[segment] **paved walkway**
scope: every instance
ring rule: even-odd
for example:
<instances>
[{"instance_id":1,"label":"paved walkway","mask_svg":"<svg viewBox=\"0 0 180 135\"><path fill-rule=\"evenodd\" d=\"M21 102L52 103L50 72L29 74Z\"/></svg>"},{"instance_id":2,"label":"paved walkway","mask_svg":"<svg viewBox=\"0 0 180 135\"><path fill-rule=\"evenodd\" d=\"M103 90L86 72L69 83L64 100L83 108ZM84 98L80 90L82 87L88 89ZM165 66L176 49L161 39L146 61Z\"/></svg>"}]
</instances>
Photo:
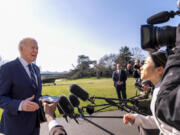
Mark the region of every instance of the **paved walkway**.
<instances>
[{"instance_id":1,"label":"paved walkway","mask_svg":"<svg viewBox=\"0 0 180 135\"><path fill-rule=\"evenodd\" d=\"M57 119L64 127L69 135L109 135L111 134L107 133L104 131L85 121L81 119L79 121L80 124L79 125L73 120L72 119L67 123L64 118L57 118ZM116 119L102 118L92 118L88 120L90 120L101 126L107 130L111 132L115 135L139 135L136 127L128 125L123 124L123 120L122 119L114 118ZM117 111L113 111L103 112L94 114L92 115L103 116L123 116L124 112L123 112L119 110L115 110ZM41 127L40 135L49 135L48 132L48 128L47 123L43 123L42 122Z\"/></svg>"}]
</instances>

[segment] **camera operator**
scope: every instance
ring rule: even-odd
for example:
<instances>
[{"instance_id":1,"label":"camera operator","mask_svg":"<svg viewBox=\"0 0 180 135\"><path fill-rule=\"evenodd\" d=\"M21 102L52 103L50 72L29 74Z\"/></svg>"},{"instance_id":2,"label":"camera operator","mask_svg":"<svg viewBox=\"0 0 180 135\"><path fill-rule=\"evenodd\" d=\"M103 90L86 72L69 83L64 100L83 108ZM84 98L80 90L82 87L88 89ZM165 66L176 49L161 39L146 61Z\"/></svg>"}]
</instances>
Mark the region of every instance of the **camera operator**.
<instances>
[{"instance_id":1,"label":"camera operator","mask_svg":"<svg viewBox=\"0 0 180 135\"><path fill-rule=\"evenodd\" d=\"M159 88L162 77L167 59L166 57L166 53L161 51L160 52L156 52L151 54L150 55L146 60L144 64L141 68L141 79L144 80L149 80L156 86L154 90L150 108L151 108L152 114L152 116L145 116L138 114L126 114L123 119L125 124L130 123L134 125L140 126L140 134L143 135L155 135L159 134L158 131L159 128L160 130L160 131L163 135L167 135L171 134L171 131L175 129L174 128L169 126L163 122L159 123L157 122L158 120L155 114L155 104L158 92L159 92Z\"/></svg>"},{"instance_id":2,"label":"camera operator","mask_svg":"<svg viewBox=\"0 0 180 135\"><path fill-rule=\"evenodd\" d=\"M150 109L150 105L152 97L152 93L153 93L154 86L150 80L145 80L141 82L141 91L140 95L136 96L138 97L133 98L134 103L138 108L140 110L146 114L150 115L152 114Z\"/></svg>"},{"instance_id":3,"label":"camera operator","mask_svg":"<svg viewBox=\"0 0 180 135\"><path fill-rule=\"evenodd\" d=\"M157 98L156 105L156 116L157 116L159 120L158 122L160 123L162 121L168 124L170 126L168 127L173 127L177 130L173 131L178 133L176 134L180 134L180 84L180 60L180 23L176 31L176 48L174 48L174 54L173 54L168 57L168 61L166 66L162 81L160 88L160 91ZM180 6L180 1L178 1L179 3Z\"/></svg>"},{"instance_id":4,"label":"camera operator","mask_svg":"<svg viewBox=\"0 0 180 135\"><path fill-rule=\"evenodd\" d=\"M140 64L140 60L138 59L136 59L133 67L133 77L136 78L136 82L139 77L140 79L140 66L141 68Z\"/></svg>"},{"instance_id":5,"label":"camera operator","mask_svg":"<svg viewBox=\"0 0 180 135\"><path fill-rule=\"evenodd\" d=\"M132 76L133 72L133 68L131 63L130 61L127 65L127 76Z\"/></svg>"},{"instance_id":6,"label":"camera operator","mask_svg":"<svg viewBox=\"0 0 180 135\"><path fill-rule=\"evenodd\" d=\"M64 127L60 125L57 120L56 121L54 115L56 108L57 104L56 102L52 103L48 104L50 103L43 102L43 107L45 114L46 119L48 123L49 129L49 134L52 135L67 135L67 134L64 128L62 128Z\"/></svg>"},{"instance_id":7,"label":"camera operator","mask_svg":"<svg viewBox=\"0 0 180 135\"><path fill-rule=\"evenodd\" d=\"M178 27L169 26L165 26L161 27L153 26L154 24L158 24L166 22L171 18L174 18L175 15L180 15L180 10L176 11L164 11L154 15L147 19L147 21L148 25L142 25L141 28L141 48L149 52L156 51L160 48L164 46L166 46L166 48L168 59L162 78L159 92L157 93L156 91L155 104L155 111L153 112L156 117L155 116L156 123L163 134L179 135L180 133L180 90L179 92L180 86L179 87L180 81L180 63L179 59L180 55L180 23ZM179 10L180 8L180 0L178 0L177 3Z\"/></svg>"}]
</instances>

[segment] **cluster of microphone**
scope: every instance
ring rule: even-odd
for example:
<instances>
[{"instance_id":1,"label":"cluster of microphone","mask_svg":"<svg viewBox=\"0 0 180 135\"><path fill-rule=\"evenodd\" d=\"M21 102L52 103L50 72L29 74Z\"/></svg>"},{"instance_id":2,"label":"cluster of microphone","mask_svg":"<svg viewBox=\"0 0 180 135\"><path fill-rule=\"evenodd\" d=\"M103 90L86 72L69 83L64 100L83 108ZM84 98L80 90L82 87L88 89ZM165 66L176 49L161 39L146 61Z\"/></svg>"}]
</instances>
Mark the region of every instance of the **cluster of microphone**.
<instances>
[{"instance_id":1,"label":"cluster of microphone","mask_svg":"<svg viewBox=\"0 0 180 135\"><path fill-rule=\"evenodd\" d=\"M69 114L70 114L74 113L74 109L72 108L76 107L78 108L80 104L80 102L78 98L79 98L84 101L87 101L89 98L89 94L79 86L76 84L72 84L69 89L69 90L71 93L68 97L68 98L63 95L60 96L59 102L59 106L63 111L64 113L68 115Z\"/></svg>"},{"instance_id":2,"label":"cluster of microphone","mask_svg":"<svg viewBox=\"0 0 180 135\"><path fill-rule=\"evenodd\" d=\"M123 100L115 98L97 97L90 97L88 92L86 91L78 85L76 84L72 84L69 89L70 93L68 97L62 95L58 97L58 101L57 108L60 114L64 115L63 116L66 120L68 123L68 117L75 120L78 124L77 118L79 118L79 117L84 119L84 118L88 116L84 116L84 110L82 109L86 109L86 112L90 115L105 108L112 106L115 106L124 111L128 112L132 111L132 108L128 108L127 106L127 102L128 102L132 103L132 99ZM96 98L97 99L105 100L107 104L97 105L96 106L94 102ZM91 102L91 104L83 107L79 107L80 103L79 98L83 101L87 101ZM43 117L42 121L46 121L44 112L42 112ZM95 111L94 107L105 107ZM77 108L79 114L75 113L74 108Z\"/></svg>"},{"instance_id":3,"label":"cluster of microphone","mask_svg":"<svg viewBox=\"0 0 180 135\"><path fill-rule=\"evenodd\" d=\"M58 97L58 101L57 108L59 113L63 115L63 116L66 120L68 123L68 117L75 120L78 124L78 121L76 119L77 117L81 117L85 116L83 114L83 109L79 107L80 103L79 99L77 98L79 98L84 101L88 101L88 100L92 102L90 103L94 102L89 98L89 93L88 93L78 85L76 84L72 84L69 89L70 93L70 96L69 94L68 99L66 96L62 95ZM87 113L92 114L94 111L94 107L93 109L90 105L89 108L87 105L86 109ZM46 121L45 116L45 112L44 114L43 109L41 109L41 119L42 121ZM79 114L75 114L74 110L75 106L78 110Z\"/></svg>"}]
</instances>

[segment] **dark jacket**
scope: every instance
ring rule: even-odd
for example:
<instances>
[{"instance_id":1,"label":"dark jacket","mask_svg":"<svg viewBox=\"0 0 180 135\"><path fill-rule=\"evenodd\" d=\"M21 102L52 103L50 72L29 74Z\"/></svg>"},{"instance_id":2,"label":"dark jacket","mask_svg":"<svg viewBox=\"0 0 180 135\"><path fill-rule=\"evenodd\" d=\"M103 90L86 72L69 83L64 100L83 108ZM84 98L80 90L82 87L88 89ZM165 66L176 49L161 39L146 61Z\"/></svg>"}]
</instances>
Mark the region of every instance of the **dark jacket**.
<instances>
[{"instance_id":1,"label":"dark jacket","mask_svg":"<svg viewBox=\"0 0 180 135\"><path fill-rule=\"evenodd\" d=\"M122 86L125 86L126 84L127 76L125 71L121 69L120 76L120 77L119 79L119 74L117 70L113 72L112 78L114 82L114 86L116 87L117 86L117 82L120 81L124 82L123 83Z\"/></svg>"},{"instance_id":2,"label":"dark jacket","mask_svg":"<svg viewBox=\"0 0 180 135\"><path fill-rule=\"evenodd\" d=\"M0 125L0 132L5 134L6 135L28 135L32 134L33 131L39 127L40 127L39 116L39 110L32 112L18 111L18 108L21 101L32 96L33 95L35 95L34 103L35 102L39 104L38 100L41 95L41 88L42 90L39 68L35 65L33 63L33 67L36 73L38 81L38 88L34 88L32 85L31 81L23 66L18 59L15 60L10 62L2 66L0 70L0 107L3 108L3 112Z\"/></svg>"},{"instance_id":3,"label":"dark jacket","mask_svg":"<svg viewBox=\"0 0 180 135\"><path fill-rule=\"evenodd\" d=\"M134 65L133 68L133 77L136 78L140 78L140 73L138 72L140 69L140 65Z\"/></svg>"},{"instance_id":4,"label":"dark jacket","mask_svg":"<svg viewBox=\"0 0 180 135\"><path fill-rule=\"evenodd\" d=\"M168 57L168 61L166 65L165 70L161 84L159 93L157 98L155 112L156 110L156 116L163 121L169 125L170 125L179 130L180 130L180 48L176 50L175 54L171 55Z\"/></svg>"}]
</instances>

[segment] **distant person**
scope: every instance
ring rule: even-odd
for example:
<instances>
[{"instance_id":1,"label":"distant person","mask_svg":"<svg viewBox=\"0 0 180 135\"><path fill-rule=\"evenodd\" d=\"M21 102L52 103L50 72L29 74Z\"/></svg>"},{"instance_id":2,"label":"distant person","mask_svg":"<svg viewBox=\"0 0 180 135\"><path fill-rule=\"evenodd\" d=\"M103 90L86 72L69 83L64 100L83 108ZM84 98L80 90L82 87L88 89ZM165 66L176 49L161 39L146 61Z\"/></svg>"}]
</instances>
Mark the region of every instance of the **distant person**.
<instances>
[{"instance_id":1,"label":"distant person","mask_svg":"<svg viewBox=\"0 0 180 135\"><path fill-rule=\"evenodd\" d=\"M3 112L0 125L0 132L6 135L39 135L40 128L39 113L39 98L41 95L41 90L42 88L39 68L33 63L36 59L38 54L38 44L36 40L32 38L24 38L24 39L20 41L19 46L20 57L3 65L0 70L0 107L3 108Z\"/></svg>"},{"instance_id":2,"label":"distant person","mask_svg":"<svg viewBox=\"0 0 180 135\"><path fill-rule=\"evenodd\" d=\"M132 76L133 72L133 68L131 63L128 63L127 66L127 74L128 76Z\"/></svg>"},{"instance_id":3,"label":"distant person","mask_svg":"<svg viewBox=\"0 0 180 135\"><path fill-rule=\"evenodd\" d=\"M140 78L140 66L141 68L140 64L140 60L138 59L136 59L133 67L133 76L136 80L137 82L138 78Z\"/></svg>"},{"instance_id":4,"label":"distant person","mask_svg":"<svg viewBox=\"0 0 180 135\"><path fill-rule=\"evenodd\" d=\"M126 84L127 76L125 71L121 69L121 65L119 64L117 64L117 70L113 72L112 77L112 78L114 82L114 86L116 89L117 95L119 99L122 99L121 96L122 94L123 99L125 99L127 98L126 93Z\"/></svg>"},{"instance_id":5,"label":"distant person","mask_svg":"<svg viewBox=\"0 0 180 135\"><path fill-rule=\"evenodd\" d=\"M140 111L145 113L146 114L152 115L150 114L152 114L150 108L150 104L152 99L152 95L154 87L154 86L150 80L143 80L141 83L142 87L141 90L142 90L140 94L141 95L139 95L136 97L132 99L138 102L135 102Z\"/></svg>"},{"instance_id":6,"label":"distant person","mask_svg":"<svg viewBox=\"0 0 180 135\"><path fill-rule=\"evenodd\" d=\"M67 135L67 134L64 128L63 129L63 125L62 127L57 120L55 120L54 114L56 109L56 105L58 104L54 103L48 104L44 102L43 105L44 110L46 119L48 123L49 130L49 134L52 135Z\"/></svg>"}]
</instances>

